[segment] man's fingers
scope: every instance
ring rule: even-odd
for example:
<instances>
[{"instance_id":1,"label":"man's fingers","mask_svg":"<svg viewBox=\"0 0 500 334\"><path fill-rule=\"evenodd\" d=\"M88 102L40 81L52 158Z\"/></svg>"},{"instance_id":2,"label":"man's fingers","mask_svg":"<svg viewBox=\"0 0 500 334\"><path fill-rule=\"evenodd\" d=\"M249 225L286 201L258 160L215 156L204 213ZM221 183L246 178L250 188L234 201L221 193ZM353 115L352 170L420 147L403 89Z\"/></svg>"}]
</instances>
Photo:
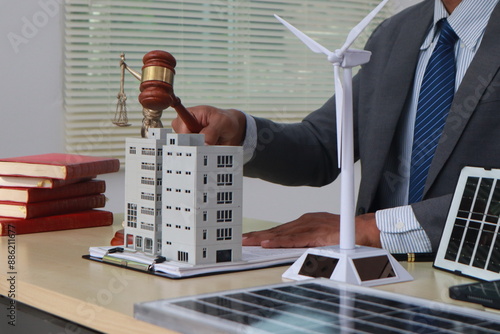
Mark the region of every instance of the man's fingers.
<instances>
[{"instance_id":1,"label":"man's fingers","mask_svg":"<svg viewBox=\"0 0 500 334\"><path fill-rule=\"evenodd\" d=\"M200 131L200 133L205 135L205 143L208 145L223 145L225 144L220 142L220 133L216 131L216 128L208 126Z\"/></svg>"},{"instance_id":2,"label":"man's fingers","mask_svg":"<svg viewBox=\"0 0 500 334\"><path fill-rule=\"evenodd\" d=\"M308 239L307 241L307 236L301 235L288 235L284 236L275 236L274 238L262 241L260 245L264 248L301 248L310 247Z\"/></svg>"},{"instance_id":3,"label":"man's fingers","mask_svg":"<svg viewBox=\"0 0 500 334\"><path fill-rule=\"evenodd\" d=\"M258 246L260 245L262 241L266 240L275 236L274 233L268 231L270 230L263 230L265 231L251 232L243 234L242 244L245 246Z\"/></svg>"}]
</instances>

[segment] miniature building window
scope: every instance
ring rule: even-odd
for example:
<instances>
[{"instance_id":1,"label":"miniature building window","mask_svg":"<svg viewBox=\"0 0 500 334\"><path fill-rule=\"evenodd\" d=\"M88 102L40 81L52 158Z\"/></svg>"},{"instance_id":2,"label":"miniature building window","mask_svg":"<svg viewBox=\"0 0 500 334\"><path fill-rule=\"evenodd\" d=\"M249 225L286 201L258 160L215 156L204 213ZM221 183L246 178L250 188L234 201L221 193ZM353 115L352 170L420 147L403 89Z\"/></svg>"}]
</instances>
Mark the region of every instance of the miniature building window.
<instances>
[{"instance_id":1,"label":"miniature building window","mask_svg":"<svg viewBox=\"0 0 500 334\"><path fill-rule=\"evenodd\" d=\"M166 209L171 209L172 208L169 204L168 206L167 204Z\"/></svg>"},{"instance_id":2,"label":"miniature building window","mask_svg":"<svg viewBox=\"0 0 500 334\"><path fill-rule=\"evenodd\" d=\"M203 202L206 203L207 201L207 193L203 193Z\"/></svg>"},{"instance_id":3,"label":"miniature building window","mask_svg":"<svg viewBox=\"0 0 500 334\"><path fill-rule=\"evenodd\" d=\"M154 224L150 223L141 222L141 229L145 230L154 231Z\"/></svg>"},{"instance_id":4,"label":"miniature building window","mask_svg":"<svg viewBox=\"0 0 500 334\"><path fill-rule=\"evenodd\" d=\"M182 174L182 171L176 171L177 176L178 175Z\"/></svg>"},{"instance_id":5,"label":"miniature building window","mask_svg":"<svg viewBox=\"0 0 500 334\"><path fill-rule=\"evenodd\" d=\"M208 178L207 174L204 174L203 177L203 184L207 184L208 180Z\"/></svg>"},{"instance_id":6,"label":"miniature building window","mask_svg":"<svg viewBox=\"0 0 500 334\"><path fill-rule=\"evenodd\" d=\"M167 227L171 227L172 225L169 223L166 224Z\"/></svg>"},{"instance_id":7,"label":"miniature building window","mask_svg":"<svg viewBox=\"0 0 500 334\"><path fill-rule=\"evenodd\" d=\"M203 211L203 221L207 221L207 211Z\"/></svg>"},{"instance_id":8,"label":"miniature building window","mask_svg":"<svg viewBox=\"0 0 500 334\"><path fill-rule=\"evenodd\" d=\"M203 156L203 165L206 166L208 165L208 156L204 155L206 156Z\"/></svg>"},{"instance_id":9,"label":"miniature building window","mask_svg":"<svg viewBox=\"0 0 500 334\"><path fill-rule=\"evenodd\" d=\"M171 145L175 145L175 138L170 138L170 143Z\"/></svg>"},{"instance_id":10,"label":"miniature building window","mask_svg":"<svg viewBox=\"0 0 500 334\"><path fill-rule=\"evenodd\" d=\"M158 157L159 156L163 156L163 151L160 147L157 152Z\"/></svg>"},{"instance_id":11,"label":"miniature building window","mask_svg":"<svg viewBox=\"0 0 500 334\"><path fill-rule=\"evenodd\" d=\"M166 188L166 191L171 192L172 190L172 188Z\"/></svg>"},{"instance_id":12,"label":"miniature building window","mask_svg":"<svg viewBox=\"0 0 500 334\"><path fill-rule=\"evenodd\" d=\"M152 208L145 207L141 207L141 214L149 215L153 215L154 217L155 213L155 210Z\"/></svg>"},{"instance_id":13,"label":"miniature building window","mask_svg":"<svg viewBox=\"0 0 500 334\"><path fill-rule=\"evenodd\" d=\"M191 193L191 190L185 190L185 193L189 193L187 194Z\"/></svg>"},{"instance_id":14,"label":"miniature building window","mask_svg":"<svg viewBox=\"0 0 500 334\"><path fill-rule=\"evenodd\" d=\"M190 153L186 153L186 156L192 156L192 154Z\"/></svg>"},{"instance_id":15,"label":"miniature building window","mask_svg":"<svg viewBox=\"0 0 500 334\"><path fill-rule=\"evenodd\" d=\"M176 155L178 156L182 156L182 153L181 152L177 152Z\"/></svg>"},{"instance_id":16,"label":"miniature building window","mask_svg":"<svg viewBox=\"0 0 500 334\"><path fill-rule=\"evenodd\" d=\"M183 251L178 251L178 261L183 262L188 262L188 253Z\"/></svg>"},{"instance_id":17,"label":"miniature building window","mask_svg":"<svg viewBox=\"0 0 500 334\"><path fill-rule=\"evenodd\" d=\"M205 240L207 239L207 229L204 229L202 233L202 237L204 241Z\"/></svg>"},{"instance_id":18,"label":"miniature building window","mask_svg":"<svg viewBox=\"0 0 500 334\"><path fill-rule=\"evenodd\" d=\"M227 174L217 174L217 186L229 186L233 185L233 174L229 174L231 173Z\"/></svg>"},{"instance_id":19,"label":"miniature building window","mask_svg":"<svg viewBox=\"0 0 500 334\"><path fill-rule=\"evenodd\" d=\"M217 250L216 255L216 263L227 262L231 262L232 260L232 250L230 249L226 249L228 250Z\"/></svg>"},{"instance_id":20,"label":"miniature building window","mask_svg":"<svg viewBox=\"0 0 500 334\"><path fill-rule=\"evenodd\" d=\"M141 184L150 185L155 185L155 181L154 178L146 177L141 177Z\"/></svg>"},{"instance_id":21,"label":"miniature building window","mask_svg":"<svg viewBox=\"0 0 500 334\"><path fill-rule=\"evenodd\" d=\"M157 180L157 185L160 186L162 185L162 180L163 179L159 178Z\"/></svg>"},{"instance_id":22,"label":"miniature building window","mask_svg":"<svg viewBox=\"0 0 500 334\"><path fill-rule=\"evenodd\" d=\"M191 175L191 172L190 171L186 171L185 174L187 175Z\"/></svg>"},{"instance_id":23,"label":"miniature building window","mask_svg":"<svg viewBox=\"0 0 500 334\"><path fill-rule=\"evenodd\" d=\"M142 248L142 236L136 236L136 241L135 239L136 248Z\"/></svg>"},{"instance_id":24,"label":"miniature building window","mask_svg":"<svg viewBox=\"0 0 500 334\"><path fill-rule=\"evenodd\" d=\"M129 153L132 154L136 154L136 147L131 147L133 146L129 147Z\"/></svg>"},{"instance_id":25,"label":"miniature building window","mask_svg":"<svg viewBox=\"0 0 500 334\"><path fill-rule=\"evenodd\" d=\"M207 257L207 249L205 248L203 248L202 257L205 258Z\"/></svg>"},{"instance_id":26,"label":"miniature building window","mask_svg":"<svg viewBox=\"0 0 500 334\"><path fill-rule=\"evenodd\" d=\"M221 240L231 240L232 238L232 228L221 228L216 230L217 233L216 240L220 241Z\"/></svg>"},{"instance_id":27,"label":"miniature building window","mask_svg":"<svg viewBox=\"0 0 500 334\"><path fill-rule=\"evenodd\" d=\"M171 245L173 243L170 241L166 241L167 246L168 245Z\"/></svg>"},{"instance_id":28,"label":"miniature building window","mask_svg":"<svg viewBox=\"0 0 500 334\"><path fill-rule=\"evenodd\" d=\"M130 227L136 228L137 226L137 204L129 203L127 205L127 226Z\"/></svg>"},{"instance_id":29,"label":"miniature building window","mask_svg":"<svg viewBox=\"0 0 500 334\"><path fill-rule=\"evenodd\" d=\"M167 170L166 173L168 174L172 174L172 170Z\"/></svg>"},{"instance_id":30,"label":"miniature building window","mask_svg":"<svg viewBox=\"0 0 500 334\"><path fill-rule=\"evenodd\" d=\"M190 230L192 229L188 226L185 226L185 230Z\"/></svg>"},{"instance_id":31,"label":"miniature building window","mask_svg":"<svg viewBox=\"0 0 500 334\"><path fill-rule=\"evenodd\" d=\"M142 148L142 155L156 156L156 152L155 148Z\"/></svg>"},{"instance_id":32,"label":"miniature building window","mask_svg":"<svg viewBox=\"0 0 500 334\"><path fill-rule=\"evenodd\" d=\"M154 201L155 199L155 197L153 193L151 193L141 192L141 199L146 200Z\"/></svg>"},{"instance_id":33,"label":"miniature building window","mask_svg":"<svg viewBox=\"0 0 500 334\"><path fill-rule=\"evenodd\" d=\"M175 210L180 211L182 209L180 207L176 207Z\"/></svg>"},{"instance_id":34,"label":"miniature building window","mask_svg":"<svg viewBox=\"0 0 500 334\"><path fill-rule=\"evenodd\" d=\"M158 164L157 167L157 171L162 171L162 164Z\"/></svg>"},{"instance_id":35,"label":"miniature building window","mask_svg":"<svg viewBox=\"0 0 500 334\"><path fill-rule=\"evenodd\" d=\"M177 194L178 193L182 192L182 190L180 189L176 189Z\"/></svg>"},{"instance_id":36,"label":"miniature building window","mask_svg":"<svg viewBox=\"0 0 500 334\"><path fill-rule=\"evenodd\" d=\"M185 208L186 213L187 212L190 212L191 211L190 208Z\"/></svg>"},{"instance_id":37,"label":"miniature building window","mask_svg":"<svg viewBox=\"0 0 500 334\"><path fill-rule=\"evenodd\" d=\"M161 201L162 199L162 195L161 194L157 194L156 199L156 201Z\"/></svg>"},{"instance_id":38,"label":"miniature building window","mask_svg":"<svg viewBox=\"0 0 500 334\"><path fill-rule=\"evenodd\" d=\"M141 164L141 169L144 170L153 170L154 172L155 168L155 163L151 163L143 162Z\"/></svg>"},{"instance_id":39,"label":"miniature building window","mask_svg":"<svg viewBox=\"0 0 500 334\"><path fill-rule=\"evenodd\" d=\"M217 204L231 204L232 202L232 192L218 192L217 195Z\"/></svg>"},{"instance_id":40,"label":"miniature building window","mask_svg":"<svg viewBox=\"0 0 500 334\"><path fill-rule=\"evenodd\" d=\"M220 155L218 156L217 157L217 167L232 167L233 165L233 156L231 155Z\"/></svg>"},{"instance_id":41,"label":"miniature building window","mask_svg":"<svg viewBox=\"0 0 500 334\"><path fill-rule=\"evenodd\" d=\"M172 152L167 152L168 157L169 156L172 156Z\"/></svg>"},{"instance_id":42,"label":"miniature building window","mask_svg":"<svg viewBox=\"0 0 500 334\"><path fill-rule=\"evenodd\" d=\"M231 222L232 220L232 210L218 210L217 213L217 222Z\"/></svg>"},{"instance_id":43,"label":"miniature building window","mask_svg":"<svg viewBox=\"0 0 500 334\"><path fill-rule=\"evenodd\" d=\"M177 229L181 229L181 225L177 225L175 226Z\"/></svg>"},{"instance_id":44,"label":"miniature building window","mask_svg":"<svg viewBox=\"0 0 500 334\"><path fill-rule=\"evenodd\" d=\"M153 240L150 238L145 238L145 246L144 248L145 252L152 252L153 246Z\"/></svg>"}]
</instances>

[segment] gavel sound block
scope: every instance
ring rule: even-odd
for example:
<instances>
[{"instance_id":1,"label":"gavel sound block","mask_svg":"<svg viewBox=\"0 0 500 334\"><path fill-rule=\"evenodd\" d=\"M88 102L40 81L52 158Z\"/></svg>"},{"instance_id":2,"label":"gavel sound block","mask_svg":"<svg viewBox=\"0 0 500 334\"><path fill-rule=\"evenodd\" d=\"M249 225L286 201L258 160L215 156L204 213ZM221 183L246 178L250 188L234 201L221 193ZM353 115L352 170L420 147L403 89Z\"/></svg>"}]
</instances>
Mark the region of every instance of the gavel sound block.
<instances>
[{"instance_id":1,"label":"gavel sound block","mask_svg":"<svg viewBox=\"0 0 500 334\"><path fill-rule=\"evenodd\" d=\"M182 104L180 99L174 95L173 84L175 72L176 60L170 53L159 50L147 52L143 59L142 75L141 79L139 101L143 107L153 110L163 110L171 106L175 109L177 113L190 131L194 133L199 133L202 128L196 119Z\"/></svg>"}]
</instances>

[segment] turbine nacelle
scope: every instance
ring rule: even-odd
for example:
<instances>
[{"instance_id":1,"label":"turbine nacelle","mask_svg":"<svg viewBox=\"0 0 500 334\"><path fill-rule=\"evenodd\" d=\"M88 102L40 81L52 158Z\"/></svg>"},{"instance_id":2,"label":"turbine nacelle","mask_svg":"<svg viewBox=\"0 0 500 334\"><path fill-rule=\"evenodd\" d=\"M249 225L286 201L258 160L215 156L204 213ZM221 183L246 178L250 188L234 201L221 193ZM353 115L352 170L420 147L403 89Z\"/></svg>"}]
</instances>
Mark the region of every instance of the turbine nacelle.
<instances>
[{"instance_id":1,"label":"turbine nacelle","mask_svg":"<svg viewBox=\"0 0 500 334\"><path fill-rule=\"evenodd\" d=\"M329 62L335 65L338 65L343 68L350 68L365 64L369 62L371 55L370 51L355 49L348 49L342 54L340 48L334 52L329 54L327 58Z\"/></svg>"}]
</instances>

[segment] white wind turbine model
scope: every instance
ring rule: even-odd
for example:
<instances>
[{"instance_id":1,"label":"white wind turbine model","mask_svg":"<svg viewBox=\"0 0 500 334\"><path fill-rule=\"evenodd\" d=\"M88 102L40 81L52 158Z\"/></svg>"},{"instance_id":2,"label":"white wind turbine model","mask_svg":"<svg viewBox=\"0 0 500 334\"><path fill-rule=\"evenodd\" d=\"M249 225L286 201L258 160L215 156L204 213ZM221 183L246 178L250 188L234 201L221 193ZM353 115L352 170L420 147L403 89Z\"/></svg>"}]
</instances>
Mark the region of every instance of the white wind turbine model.
<instances>
[{"instance_id":1,"label":"white wind turbine model","mask_svg":"<svg viewBox=\"0 0 500 334\"><path fill-rule=\"evenodd\" d=\"M339 281L362 285L374 285L405 281L413 279L399 263L385 250L376 248L355 246L355 218L353 130L352 68L369 62L372 52L349 48L364 29L389 0L384 0L350 31L344 44L341 48L333 52L324 47L278 16L273 15L314 52L325 54L329 62L333 64L335 84L338 163L341 170L340 244L336 246L310 249L305 253L284 273L282 277L299 280L314 277L324 277Z\"/></svg>"}]
</instances>

